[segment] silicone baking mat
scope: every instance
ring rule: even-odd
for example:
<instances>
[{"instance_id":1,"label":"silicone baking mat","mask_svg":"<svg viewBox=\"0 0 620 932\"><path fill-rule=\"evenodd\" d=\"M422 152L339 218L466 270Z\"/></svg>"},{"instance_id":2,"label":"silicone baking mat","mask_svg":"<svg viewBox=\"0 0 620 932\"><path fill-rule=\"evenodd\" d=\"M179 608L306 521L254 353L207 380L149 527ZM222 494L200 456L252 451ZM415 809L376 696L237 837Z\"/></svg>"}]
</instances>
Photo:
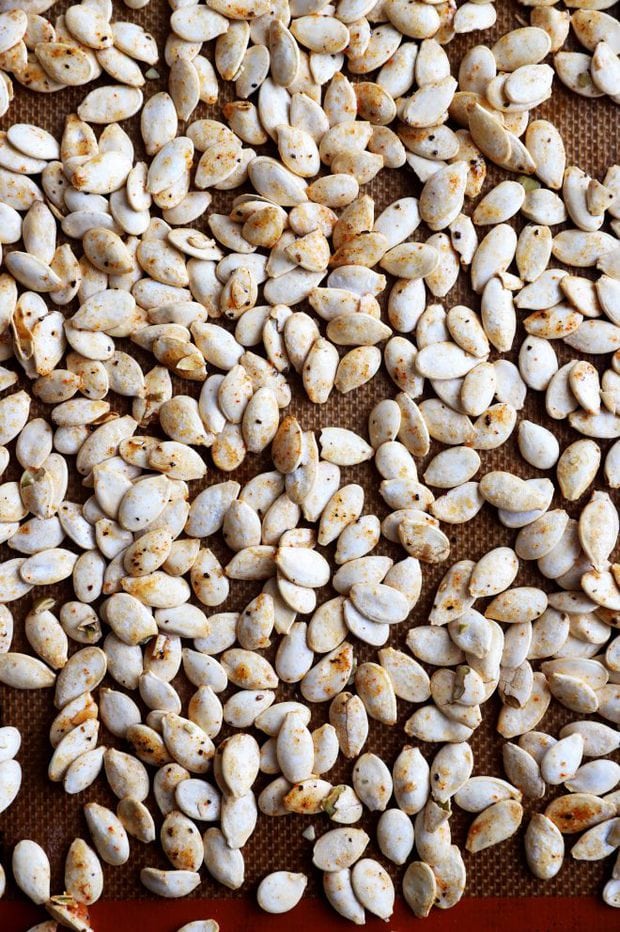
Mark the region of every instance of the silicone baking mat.
<instances>
[{"instance_id":1,"label":"silicone baking mat","mask_svg":"<svg viewBox=\"0 0 620 932\"><path fill-rule=\"evenodd\" d=\"M223 930L282 928L291 920L303 928L339 928L345 925L325 904L306 899L290 918L261 917L252 903L256 883L269 871L283 868L307 872L309 897L320 894L320 878L311 865L311 844L302 838L302 830L312 823L319 833L328 828L328 818L291 816L272 819L263 816L245 849L246 883L243 892L233 893L217 885L204 870L202 884L187 902L156 904L138 881L142 866L169 866L157 843L146 846L132 840L130 861L121 868L105 867L105 901L91 910L97 931L134 928L144 920L154 932L173 929L188 919L220 915ZM430 920L439 930L472 925L510 928L511 915L533 929L585 928L588 924L611 929L616 915L593 899L609 875L610 862L577 862L567 857L559 875L545 884L533 878L524 864L521 833L506 843L475 855L464 854L468 877L466 897L484 898L519 897L516 913L501 899L466 901L447 914L434 910ZM115 799L102 776L85 792L73 798L46 778L50 749L47 734L55 713L49 691L22 693L0 687L0 723L18 726L24 739L19 755L25 776L18 799L0 818L0 860L8 869L12 848L20 838L31 837L47 849L52 865L52 893L62 892L64 856L74 836L89 838L81 806L92 799L115 808ZM606 98L590 102L571 93L555 79L553 98L534 111L533 118L548 118L559 127L565 142L568 160L602 180L607 166L620 158L620 111ZM423 567L423 593L408 622L391 629L390 645L402 648L409 626L425 623L435 589L450 563L462 558L477 559L493 546L512 545L516 532L504 528L487 505L470 524L444 527L453 545L448 563ZM394 396L397 391L383 370L369 384L345 397L334 392L326 405L316 407L307 400L296 374L289 374L293 395L291 409L306 430L337 424L366 434L367 415L378 400ZM60 135L66 114L75 110L86 90L69 88L53 95L38 95L15 84L15 99L0 124L4 131L13 121L34 122ZM508 30L526 24L528 9L508 0L497 0L498 20L494 29L459 37L446 47L456 75L463 52L482 41L488 45ZM476 774L501 774L501 740L494 729L500 702L495 696L483 708L483 722L472 737ZM377 213L400 195L418 195L421 186L408 167L385 171L365 189L375 198ZM372 721L366 749L375 751L391 766L406 739L402 727L413 708L399 700L399 722L391 729ZM154 0L142 11L131 11L115 0L115 18L138 22L156 36L161 52L167 32L170 10L165 0ZM524 476L547 475L528 466L517 452L515 434L500 450L483 452L481 474L492 469L508 469ZM378 494L378 474L371 464L343 470L342 482L361 482L366 492L365 511L384 517L388 510ZM25 929L38 913L24 904L0 902L0 929ZM39 591L10 606L17 621L13 649L29 651L21 623ZM261 585L232 582L230 598L220 610L238 610L259 591ZM530 391L520 417L547 424L543 393ZM462 302L480 308L463 275L444 301L446 308ZM272 468L268 454L248 457L235 477L242 483L261 470ZM554 702L539 727L553 734L573 716ZM523 561L515 584L536 584L549 591L554 586ZM470 816L456 809L451 821L453 840L463 848ZM233 97L231 85L222 84L218 106L199 105L192 118L219 116L219 106ZM138 117L122 123L135 144L137 157L144 157ZM579 437L564 421L551 423L562 448ZM146 82L145 97L166 88L167 71L163 60L156 66L161 78ZM340 761L330 776L331 782L350 782L352 762ZM414 917L402 907L385 929L408 929ZM237 192L216 192L211 210L226 212ZM73 471L68 498L82 502L89 494ZM206 480L190 484L192 497L202 486L225 479L210 464ZM174 379L174 391L198 396L200 384ZM127 340L117 344L140 358L147 369L154 361ZM46 590L60 602L74 596L65 584ZM376 551L401 559L404 553L383 539ZM219 539L208 542L224 563L232 556ZM374 649L358 642L355 647L357 660L373 659ZM282 685L276 699L300 698L297 687ZM553 507L563 506L575 517L585 502L561 503L557 495ZM377 813L365 815L362 824L374 840ZM313 726L327 719L327 705L313 707ZM569 348L556 341L554 345L561 365L570 358ZM191 692L181 674L174 682L185 702ZM483 193L504 176L490 167ZM549 793L543 802L525 803L526 811L543 809L554 793ZM441 446L433 441L429 456L417 465L419 473ZM46 15L52 20L69 4L57 3ZM102 727L99 743L119 745ZM387 864L398 888L403 870ZM49 416L49 408L35 403L33 415ZM421 749L429 760L438 748L425 744ZM20 898L10 878L7 899ZM111 401L119 411L128 410L124 398ZM18 478L18 471L10 466L3 480ZM520 325L514 345L516 352L525 333ZM0 559L15 555L3 544ZM425 239L429 232L420 227L414 238ZM203 52L212 59L213 43L207 43ZM147 801L160 825L155 800ZM208 232L205 216L194 225ZM255 790L259 791L269 778L260 776ZM223 897L212 904L192 901ZM601 473L593 487L604 487ZM326 557L333 556L333 546L324 549ZM327 588L318 601L334 594ZM367 853L378 854L373 842ZM229 733L225 725L219 739Z\"/></svg>"}]
</instances>

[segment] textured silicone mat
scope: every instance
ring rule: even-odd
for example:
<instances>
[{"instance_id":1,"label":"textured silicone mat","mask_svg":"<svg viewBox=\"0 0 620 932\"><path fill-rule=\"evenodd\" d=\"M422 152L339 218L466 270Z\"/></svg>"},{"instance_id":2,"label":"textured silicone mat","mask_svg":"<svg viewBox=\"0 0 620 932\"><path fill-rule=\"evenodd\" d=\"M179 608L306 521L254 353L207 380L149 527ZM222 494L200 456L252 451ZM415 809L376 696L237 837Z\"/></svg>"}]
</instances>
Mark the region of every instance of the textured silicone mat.
<instances>
[{"instance_id":1,"label":"textured silicone mat","mask_svg":"<svg viewBox=\"0 0 620 932\"><path fill-rule=\"evenodd\" d=\"M52 892L63 890L63 864L68 845L76 835L88 836L81 806L93 799L114 807L116 802L102 777L87 791L72 799L46 779L50 750L47 734L55 713L50 692L20 693L0 687L0 722L20 727L24 741L19 756L24 769L24 783L15 804L0 817L0 861L7 867L13 845L22 837L34 838L48 851L53 866ZM581 896L598 893L609 874L609 864L567 861L558 877L545 884L534 879L525 866L520 837L474 856L465 853L469 896ZM555 79L553 98L537 109L534 116L551 119L563 134L569 160L602 180L607 165L620 159L620 110L606 99L591 101L573 96ZM321 832L328 827L327 818L290 816L276 819L260 818L257 830L245 848L247 891L268 871L283 868L306 871L310 878L308 893L317 893L321 882L311 865L311 847L300 834L311 823ZM449 564L423 567L424 590L409 622L392 629L390 645L403 646L408 626L425 622L436 586L450 563L462 558L477 559L491 547L512 544L516 533L503 527L487 505L471 524L444 528L453 544ZM292 409L306 430L331 425L347 426L365 435L368 413L379 399L395 396L396 390L382 370L371 384L345 397L334 392L326 405L317 408L308 402L295 374L289 376L293 389ZM48 96L34 94L16 84L16 97L0 124L2 129L17 121L34 122L60 135L66 114L73 111L84 95L84 89L70 89ZM157 844L146 846L132 840L130 862L121 869L105 867L105 898L117 900L149 897L138 879L143 865L168 866ZM494 698L483 707L483 723L474 734L475 772L501 775L501 741L494 729L500 703ZM507 0L497 0L498 22L492 30L459 38L446 47L456 73L463 52L482 41L488 45L507 30L526 24L527 9ZM420 184L408 168L385 172L367 188L376 201L376 213L402 194L419 194ZM401 727L414 709L399 700L399 723L391 730L371 721L367 746L391 765L406 739ZM145 10L135 13L114 0L116 18L138 21L157 37L161 51L168 27L169 7L163 0L153 0ZM483 452L481 472L504 467L523 475L544 475L521 460L514 437L498 451ZM369 465L343 471L343 482L359 481L366 490L366 510L382 517L388 512L378 493L378 473ZM259 591L260 585L233 583L230 598L220 610L238 610ZM13 650L29 650L20 624L35 598L33 594L11 605L17 624ZM543 393L529 391L526 406L519 416L546 424ZM465 302L478 310L479 301L464 284L464 275L444 301L446 308ZM242 483L261 470L271 468L269 456L248 457L236 478ZM539 727L553 733L572 716L554 703ZM206 873L194 897L238 896L215 884ZM471 817L456 810L452 820L453 840L462 847ZM515 584L533 583L551 591L552 585L524 562ZM551 424L563 447L579 437L564 421ZM162 78L146 82L145 97L167 87L164 60L156 67ZM132 137L139 157L143 156L138 117L123 124ZM68 498L82 502L90 493L73 474ZM217 193L211 208L224 213L238 192ZM333 782L350 781L351 762L341 762L330 775ZM175 391L197 396L200 384L175 379ZM150 368L154 361L127 341L119 341L120 348L128 349ZM401 559L403 552L382 540L377 551ZM199 104L193 118L218 115L220 109ZM47 593L61 600L73 597L69 586L59 586ZM356 642L357 660L372 659L375 650ZM313 708L313 726L327 719L327 704ZM208 542L224 562L231 556L220 540ZM295 687L282 686L276 698L300 698ZM373 837L377 814L366 816L362 823ZM181 675L174 681L185 701L190 692ZM565 346L556 344L560 365L571 357ZM501 176L490 169L484 189L485 193ZM434 442L427 460L418 463L419 474L440 446ZM584 502L562 505L575 517ZM52 19L69 4L59 2L47 15ZM210 467L206 485L224 478ZM220 104L231 98L231 87L222 87ZM119 744L102 729L100 743ZM421 749L429 760L437 749L428 744ZM153 798L148 802L159 826L161 821ZM397 884L403 871L387 865ZM123 398L112 401L119 411L126 410ZM429 232L420 227L414 238L425 239ZM15 554L3 545L0 560ZM519 347L524 333L520 326L514 346ZM196 226L209 232L204 216ZM16 479L18 474L9 470L3 479ZM211 57L213 43L206 44L204 53ZM0 903L0 928L14 928L12 924L4 926ZM542 809L553 794L532 808ZM192 496L202 484L192 483ZM39 405L36 414L50 415ZM326 589L319 602L333 594ZM600 474L594 487L603 487ZM268 780L260 777L257 790ZM16 894L14 885L10 885L9 896ZM239 928L236 921L224 928ZM219 738L229 733L225 725ZM367 853L378 853L372 844Z\"/></svg>"}]
</instances>

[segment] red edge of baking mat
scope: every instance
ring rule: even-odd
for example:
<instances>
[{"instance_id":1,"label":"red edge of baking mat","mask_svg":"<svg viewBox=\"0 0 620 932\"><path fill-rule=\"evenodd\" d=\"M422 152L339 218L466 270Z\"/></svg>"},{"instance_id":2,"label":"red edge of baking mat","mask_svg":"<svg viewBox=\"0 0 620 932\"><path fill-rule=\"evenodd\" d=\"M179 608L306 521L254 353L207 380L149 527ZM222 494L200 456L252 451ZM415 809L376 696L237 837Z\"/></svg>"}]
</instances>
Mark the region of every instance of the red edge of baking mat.
<instances>
[{"instance_id":1,"label":"red edge of baking mat","mask_svg":"<svg viewBox=\"0 0 620 932\"><path fill-rule=\"evenodd\" d=\"M450 911L433 910L424 927L412 914L404 903L398 900L392 918L386 923L369 917L365 928L370 932L401 932L417 927L433 932L474 929L478 932L588 932L617 932L620 927L617 913L594 897L487 897L465 899ZM213 900L162 901L157 903L137 900L99 902L90 908L91 919L95 932L142 932L176 932L181 925L192 920L212 918L219 921L221 932L320 932L355 928L352 924L329 913L325 904L319 899L307 899L293 911L281 916L268 915L258 910L253 903L245 899L217 899ZM24 932L29 926L48 918L42 909L17 901L0 903L0 932Z\"/></svg>"}]
</instances>

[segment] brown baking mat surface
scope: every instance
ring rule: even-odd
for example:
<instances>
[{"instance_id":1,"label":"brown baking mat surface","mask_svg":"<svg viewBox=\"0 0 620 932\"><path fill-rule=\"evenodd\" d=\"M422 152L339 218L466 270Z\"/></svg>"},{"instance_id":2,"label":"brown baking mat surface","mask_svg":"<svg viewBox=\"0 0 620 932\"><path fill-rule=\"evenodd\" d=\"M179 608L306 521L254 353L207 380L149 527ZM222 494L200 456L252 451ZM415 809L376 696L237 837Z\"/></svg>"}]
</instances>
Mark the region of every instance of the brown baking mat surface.
<instances>
[{"instance_id":1,"label":"brown baking mat surface","mask_svg":"<svg viewBox=\"0 0 620 932\"><path fill-rule=\"evenodd\" d=\"M81 806L92 799L115 809L116 800L102 775L91 788L74 798L65 794L61 785L49 783L46 774L51 751L47 733L55 714L51 691L19 692L0 686L0 723L18 726L24 739L18 756L24 771L23 785L15 803L0 817L0 860L8 869L12 848L20 838L34 838L48 851L52 866L52 893L62 892L64 857L73 837L89 838ZM473 856L465 853L468 896L580 896L598 893L609 874L609 862L577 862L568 857L559 876L545 884L533 878L525 866L520 832L513 840ZM620 111L607 99L591 101L574 96L555 79L553 98L534 111L533 118L548 118L558 126L564 138L569 164L573 163L602 180L606 167L620 157ZM305 871L309 877L308 893L317 894L321 879L311 865L311 845L301 837L302 830L312 823L320 834L330 826L326 816L270 818L261 816L254 834L244 849L247 892L267 871L284 868ZM408 622L391 629L390 646L403 647L410 624L425 624L436 586L451 563L462 558L476 559L494 546L513 544L516 533L503 527L487 505L471 524L443 527L453 546L448 563L423 567L423 593ZM346 397L334 392L326 405L314 406L307 399L295 374L289 376L293 390L292 410L306 430L337 424L365 434L368 414L376 402L397 392L383 369L370 384ZM67 113L74 111L86 92L84 88L67 89L54 95L38 95L15 84L15 99L0 123L1 130L18 121L37 123L59 136ZM158 844L143 845L132 839L130 860L121 870L105 866L105 899L149 898L138 877L142 866L169 867ZM494 730L500 702L495 696L483 707L483 722L472 738L475 760L474 774L502 774L501 740ZM455 74L464 51L481 42L488 45L507 30L527 24L528 9L506 0L497 0L498 21L494 29L461 37L446 46ZM371 720L366 748L380 755L391 766L406 739L402 727L414 708L399 700L399 722L391 730ZM376 213L403 194L418 195L421 186L409 168L385 172L365 189L376 199ZM115 0L115 18L138 22L156 36L161 53L171 11L164 0L151 0L149 7L136 13ZM500 450L481 453L481 474L492 469L507 469L523 475L550 475L527 466L518 453L515 433ZM366 511L385 516L388 510L378 494L379 475L371 464L342 471L342 482L360 482L366 490ZM31 652L23 634L22 621L40 590L10 606L16 621L13 649ZM261 589L259 584L232 583L230 599L217 610L238 610ZM543 393L530 391L520 417L547 424ZM553 734L574 716L554 702L539 727ZM235 478L242 483L261 470L273 468L268 454L248 457ZM460 302L480 309L463 276L442 303L448 308ZM516 585L534 584L550 591L554 586L538 574L533 564L522 562ZM456 809L451 822L454 841L463 849L467 828L473 817ZM193 897L239 896L218 885L203 870L203 882ZM122 124L134 141L137 157L144 158L138 116ZM562 448L579 437L564 421L551 424ZM146 82L145 98L166 87L167 71L163 59L156 67L162 78ZM353 762L340 761L329 776L333 783L349 782ZM224 213L239 192L214 192L213 210ZM73 471L68 499L82 502L89 494ZM378 814L366 814L361 822L373 839L367 853L381 857L373 841ZM175 392L198 396L201 384L173 379ZM117 345L137 356L149 369L155 362L128 341L119 340ZM206 482L190 484L192 497L204 486L226 478L210 467ZM74 596L69 585L46 589L59 603ZM374 659L375 650L353 639L357 660ZM401 560L405 553L382 539L377 551ZM220 539L207 541L224 563L231 555ZM219 108L199 104L193 118L219 116ZM327 720L328 704L313 707L313 726ZM300 698L297 687L282 685L276 699ZM490 168L483 193L507 175ZM191 691L181 674L174 682L185 702ZM557 341L554 345L561 364L570 358L570 349ZM584 503L564 503L556 495L555 506L563 505L575 517ZM441 446L433 441L430 455L418 465L419 474ZM520 326L510 358L515 358L525 331ZM231 85L221 87L220 105L233 96ZM32 414L49 417L49 408L35 402ZM59 3L46 14L52 21L69 3ZM102 729L99 743L122 746ZM387 865L399 889L403 870ZM147 801L159 827L161 820L153 797ZM422 751L430 761L438 747L423 744ZM526 808L541 811L552 796L550 792L544 800ZM127 409L123 399L113 398L113 404L119 411ZM3 544L0 560L16 556ZM3 480L19 478L13 464ZM414 238L424 240L429 233L421 226ZM270 778L259 776L257 793ZM202 51L212 59L213 42ZM205 217L195 225L208 232ZM600 473L594 487L605 487ZM266 654L273 657L278 638ZM325 589L319 602L334 593ZM333 546L324 550L327 557L333 556ZM17 895L11 881L8 896ZM603 455L609 443L600 441ZM220 740L230 732L224 725ZM77 308L69 305L67 316Z\"/></svg>"}]
</instances>

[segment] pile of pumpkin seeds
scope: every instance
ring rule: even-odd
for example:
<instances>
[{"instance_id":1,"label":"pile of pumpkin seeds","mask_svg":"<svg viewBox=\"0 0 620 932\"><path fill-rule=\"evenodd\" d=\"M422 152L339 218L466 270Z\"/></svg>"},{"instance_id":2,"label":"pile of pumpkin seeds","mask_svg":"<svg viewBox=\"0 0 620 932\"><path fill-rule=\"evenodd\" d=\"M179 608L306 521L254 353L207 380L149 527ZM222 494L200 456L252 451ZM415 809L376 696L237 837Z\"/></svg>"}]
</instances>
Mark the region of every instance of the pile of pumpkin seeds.
<instances>
[{"instance_id":1,"label":"pile of pumpkin seeds","mask_svg":"<svg viewBox=\"0 0 620 932\"><path fill-rule=\"evenodd\" d=\"M0 465L19 478L0 483L0 538L14 554L0 563L0 684L19 690L48 689L58 712L50 729L49 779L75 795L103 778L119 800L116 811L91 801L83 807L90 841L76 837L67 853L64 890L52 895L48 854L32 839L16 844L11 867L16 885L52 917L35 928L91 930L88 909L103 893L102 865L126 865L133 845L160 842L171 867L142 869L141 881L154 896L181 897L200 887L203 865L216 882L236 891L244 886L244 847L260 819L299 813L317 818L304 832L330 906L356 924L391 916L396 890L384 863L403 865L402 894L416 917L456 904L466 889L465 862L449 831L453 806L472 814L466 849L474 853L512 837L534 804L524 837L528 868L542 881L559 873L569 835L574 859L616 858L602 899L620 907L620 765L612 758L620 744L620 563L614 562L619 516L612 495L620 486L620 165L611 165L601 180L568 163L558 128L533 113L553 93L554 77L578 95L620 102L620 26L608 0L532 0L515 7L520 25L490 46L478 43L457 62L449 54L454 35L490 29L497 18L493 2L374 0L174 0L164 49L131 18L145 0L84 0L55 16L53 0L0 0L0 113L10 115L25 87L61 106L63 87L85 88L59 139L37 125L12 122L0 136ZM383 364L395 388L369 412L367 438L338 423L308 431L288 409L295 391L317 405L370 383ZM514 534L514 547L496 547L479 559L450 562L450 525L472 521L486 503ZM472 738L492 695L499 694L503 774L474 774ZM302 898L308 877L282 869L263 878L257 890L258 906L272 914L291 910ZM0 727L0 813L12 804L22 785L19 730ZM391 168L409 172L413 194L378 213L364 186ZM368 746L369 719L394 727L401 709L410 712L392 769ZM515 431L522 460L546 477L484 469L484 452L499 449ZM365 508L364 487L347 479L347 469L373 460L387 512L383 520ZM447 565L428 619L413 618L428 563ZM37 593L23 626L32 653L14 652L12 603ZM269 449L274 467L241 485L234 475L245 459ZM575 715L557 736L536 729L553 701ZM260 584L242 611L220 611L238 581ZM544 393L546 424L518 418L528 392ZM440 303L462 276L472 284L476 307ZM358 824L365 810L379 812L375 857L365 856L370 837ZM542 587L513 585L523 561L536 562ZM329 774L341 757L351 762L350 783L333 785ZM216 106L226 82L235 92L212 119L198 117L202 105ZM552 422L567 421L577 438L561 451ZM143 161L122 123L139 114ZM195 691L185 708L172 681L181 670ZM166 65L169 90L148 95L148 82ZM404 626L409 654L388 645L393 626ZM489 162L507 176L482 195ZM77 474L85 491L79 502L68 499L69 477ZM57 603L46 588L64 582L74 597ZM380 553L382 538L403 549L398 561ZM218 923L199 919L183 932L214 932ZM226 214L210 210L213 194L229 197ZM374 661L357 659L359 641L377 650ZM217 539L231 552L223 565L211 546ZM230 474L228 481L209 481L212 467ZM563 50L570 34L585 51ZM99 743L100 722L114 743ZM545 803L549 787L567 791Z\"/></svg>"}]
</instances>

